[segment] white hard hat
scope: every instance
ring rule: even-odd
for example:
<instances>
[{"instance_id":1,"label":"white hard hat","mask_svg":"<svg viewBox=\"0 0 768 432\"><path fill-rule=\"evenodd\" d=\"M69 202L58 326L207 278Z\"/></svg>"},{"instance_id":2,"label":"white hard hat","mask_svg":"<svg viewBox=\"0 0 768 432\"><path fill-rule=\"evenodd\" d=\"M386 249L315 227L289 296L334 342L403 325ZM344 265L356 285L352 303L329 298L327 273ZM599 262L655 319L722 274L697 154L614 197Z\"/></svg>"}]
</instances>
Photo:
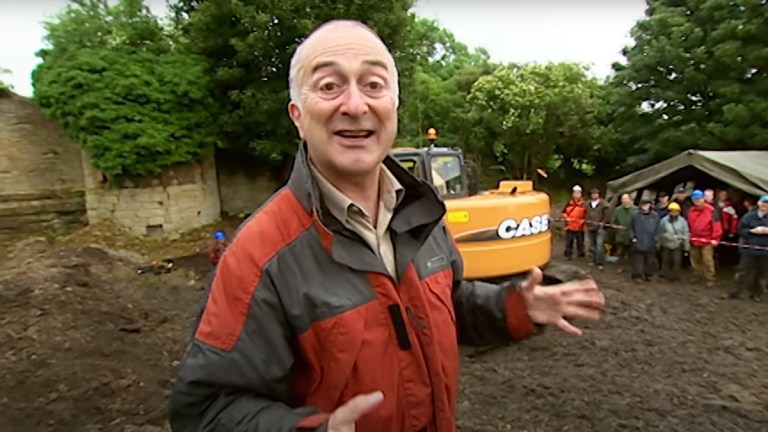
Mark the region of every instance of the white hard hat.
<instances>
[{"instance_id":1,"label":"white hard hat","mask_svg":"<svg viewBox=\"0 0 768 432\"><path fill-rule=\"evenodd\" d=\"M582 187L578 185L574 185L572 189L573 191L582 192Z\"/></svg>"}]
</instances>

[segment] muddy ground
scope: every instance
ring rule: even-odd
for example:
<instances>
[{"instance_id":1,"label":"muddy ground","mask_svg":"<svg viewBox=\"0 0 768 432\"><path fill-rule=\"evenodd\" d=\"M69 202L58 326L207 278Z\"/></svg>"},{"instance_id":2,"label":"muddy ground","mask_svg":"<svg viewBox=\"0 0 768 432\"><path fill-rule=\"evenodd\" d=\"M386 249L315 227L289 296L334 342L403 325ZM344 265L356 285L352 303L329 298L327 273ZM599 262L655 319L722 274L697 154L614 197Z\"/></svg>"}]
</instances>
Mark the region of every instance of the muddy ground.
<instances>
[{"instance_id":1,"label":"muddy ground","mask_svg":"<svg viewBox=\"0 0 768 432\"><path fill-rule=\"evenodd\" d=\"M463 358L458 419L459 431L768 431L768 305L745 300L724 302L718 298L721 291L685 284L654 283L639 286L628 283L626 275L612 266L595 275L607 295L608 311L603 322L587 326L584 337L575 339L555 329L524 343ZM177 260L177 271L165 276L137 275L134 269L141 259L129 253L89 246L47 246L38 244L4 263L0 271L0 428L5 432L75 432L79 431L154 432L165 431L166 399L199 301L206 266L204 256Z\"/></svg>"}]
</instances>

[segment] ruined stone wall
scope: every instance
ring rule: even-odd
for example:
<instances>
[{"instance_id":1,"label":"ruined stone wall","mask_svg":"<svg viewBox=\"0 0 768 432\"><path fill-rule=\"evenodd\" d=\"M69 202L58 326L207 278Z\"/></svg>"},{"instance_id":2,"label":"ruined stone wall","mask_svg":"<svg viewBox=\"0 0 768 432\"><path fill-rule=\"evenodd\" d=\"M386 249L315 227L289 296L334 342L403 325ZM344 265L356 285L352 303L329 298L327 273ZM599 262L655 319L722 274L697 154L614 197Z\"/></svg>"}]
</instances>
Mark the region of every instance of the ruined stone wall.
<instances>
[{"instance_id":1,"label":"ruined stone wall","mask_svg":"<svg viewBox=\"0 0 768 432\"><path fill-rule=\"evenodd\" d=\"M258 161L243 155L235 155L219 152L216 157L216 161L222 212L230 216L248 215L260 207L282 184L275 179L274 173L264 170Z\"/></svg>"},{"instance_id":2,"label":"ruined stone wall","mask_svg":"<svg viewBox=\"0 0 768 432\"><path fill-rule=\"evenodd\" d=\"M88 220L92 223L105 220L110 220L129 229L137 235L164 236L174 237L183 232L215 222L220 218L221 209L215 162L212 158L201 163L184 165L166 169L160 176L125 182L117 188L109 184L100 171L92 168L84 155L84 165L86 169L86 196Z\"/></svg>"},{"instance_id":3,"label":"ruined stone wall","mask_svg":"<svg viewBox=\"0 0 768 432\"><path fill-rule=\"evenodd\" d=\"M84 180L79 148L66 138L57 123L46 118L38 106L30 99L12 94L0 98L0 237L8 237L16 234L37 233L53 228L83 224L85 220Z\"/></svg>"}]
</instances>

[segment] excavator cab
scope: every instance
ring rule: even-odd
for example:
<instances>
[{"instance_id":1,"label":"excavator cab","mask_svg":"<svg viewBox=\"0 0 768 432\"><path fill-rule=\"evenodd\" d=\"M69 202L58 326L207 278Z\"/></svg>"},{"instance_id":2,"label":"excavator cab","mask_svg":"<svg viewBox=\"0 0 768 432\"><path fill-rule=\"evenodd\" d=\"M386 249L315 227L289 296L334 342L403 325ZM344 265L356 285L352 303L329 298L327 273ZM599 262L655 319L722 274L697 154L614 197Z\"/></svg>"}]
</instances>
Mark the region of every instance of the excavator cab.
<instances>
[{"instance_id":1,"label":"excavator cab","mask_svg":"<svg viewBox=\"0 0 768 432\"><path fill-rule=\"evenodd\" d=\"M470 195L467 170L461 150L443 147L430 147L428 148L401 148L393 149L392 156L397 160L416 177L425 181L434 187L438 194L444 199L462 198Z\"/></svg>"}]
</instances>

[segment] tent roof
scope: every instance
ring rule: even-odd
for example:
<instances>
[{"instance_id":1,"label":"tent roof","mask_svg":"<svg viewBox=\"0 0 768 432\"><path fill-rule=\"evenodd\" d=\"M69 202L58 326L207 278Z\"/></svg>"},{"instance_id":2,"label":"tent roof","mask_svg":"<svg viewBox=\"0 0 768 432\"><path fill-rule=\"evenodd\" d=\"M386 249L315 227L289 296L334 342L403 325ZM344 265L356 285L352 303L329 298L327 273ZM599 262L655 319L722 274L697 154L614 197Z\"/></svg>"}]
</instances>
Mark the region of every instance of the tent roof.
<instances>
[{"instance_id":1,"label":"tent roof","mask_svg":"<svg viewBox=\"0 0 768 432\"><path fill-rule=\"evenodd\" d=\"M688 150L676 156L618 179L608 182L607 187L607 196L614 196L619 192L627 192L637 190L653 184L659 181L681 169L692 166L733 187L756 196L768 193L768 151L716 151Z\"/></svg>"}]
</instances>

